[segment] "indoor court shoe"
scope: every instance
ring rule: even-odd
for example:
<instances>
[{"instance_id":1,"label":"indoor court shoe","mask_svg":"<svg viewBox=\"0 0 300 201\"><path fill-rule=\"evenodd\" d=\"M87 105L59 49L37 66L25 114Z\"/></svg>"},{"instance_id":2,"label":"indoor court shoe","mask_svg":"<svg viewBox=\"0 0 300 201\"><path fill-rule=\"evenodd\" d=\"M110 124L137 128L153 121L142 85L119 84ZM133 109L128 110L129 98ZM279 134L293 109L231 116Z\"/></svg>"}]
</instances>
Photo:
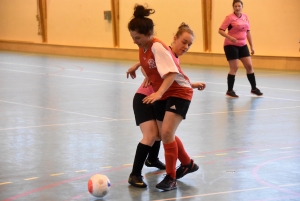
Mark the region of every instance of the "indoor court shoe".
<instances>
[{"instance_id":1,"label":"indoor court shoe","mask_svg":"<svg viewBox=\"0 0 300 201\"><path fill-rule=\"evenodd\" d=\"M163 163L158 159L157 160L153 162L148 159L146 159L145 164L147 167L155 167L161 170L165 170L166 168L165 164Z\"/></svg>"},{"instance_id":2,"label":"indoor court shoe","mask_svg":"<svg viewBox=\"0 0 300 201\"><path fill-rule=\"evenodd\" d=\"M231 90L232 91L227 91L226 94L226 96L228 96L232 98L237 98L240 96L236 95L235 91Z\"/></svg>"},{"instance_id":3,"label":"indoor court shoe","mask_svg":"<svg viewBox=\"0 0 300 201\"><path fill-rule=\"evenodd\" d=\"M251 93L256 95L259 96L263 95L263 93L257 88L253 90L251 90Z\"/></svg>"},{"instance_id":4,"label":"indoor court shoe","mask_svg":"<svg viewBox=\"0 0 300 201\"><path fill-rule=\"evenodd\" d=\"M176 179L173 179L170 175L166 175L164 179L159 183L156 186L156 188L166 191L169 191L177 188L177 183Z\"/></svg>"},{"instance_id":5,"label":"indoor court shoe","mask_svg":"<svg viewBox=\"0 0 300 201\"><path fill-rule=\"evenodd\" d=\"M139 175L139 176L134 175L130 175L128 181L128 183L136 187L142 188L146 188L147 186L147 185L143 180L143 176Z\"/></svg>"},{"instance_id":6,"label":"indoor court shoe","mask_svg":"<svg viewBox=\"0 0 300 201\"><path fill-rule=\"evenodd\" d=\"M199 166L197 164L196 165L192 159L191 160L190 164L186 165L185 166L181 165L179 167L176 171L176 179L179 179L186 175L186 174L194 172L198 170L199 168Z\"/></svg>"}]
</instances>

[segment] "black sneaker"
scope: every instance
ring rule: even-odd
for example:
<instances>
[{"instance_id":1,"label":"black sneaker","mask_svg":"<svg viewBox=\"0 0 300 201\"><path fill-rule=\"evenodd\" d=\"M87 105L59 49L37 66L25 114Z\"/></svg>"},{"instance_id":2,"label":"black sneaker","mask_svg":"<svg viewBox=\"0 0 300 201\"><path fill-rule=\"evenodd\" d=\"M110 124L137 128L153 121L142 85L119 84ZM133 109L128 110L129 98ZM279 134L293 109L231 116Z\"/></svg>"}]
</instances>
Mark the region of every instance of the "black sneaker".
<instances>
[{"instance_id":1,"label":"black sneaker","mask_svg":"<svg viewBox=\"0 0 300 201\"><path fill-rule=\"evenodd\" d=\"M184 166L180 165L178 169L176 171L176 179L179 179L186 175L186 174L194 172L198 170L199 168L199 166L197 164L196 165L192 159L191 160L190 164Z\"/></svg>"},{"instance_id":2,"label":"black sneaker","mask_svg":"<svg viewBox=\"0 0 300 201\"><path fill-rule=\"evenodd\" d=\"M253 90L251 90L251 93L256 95L259 96L263 95L263 93L257 88Z\"/></svg>"},{"instance_id":3,"label":"black sneaker","mask_svg":"<svg viewBox=\"0 0 300 201\"><path fill-rule=\"evenodd\" d=\"M155 167L161 170L165 170L166 168L165 164L163 163L158 159L157 160L153 162L148 159L146 159L145 164L147 167Z\"/></svg>"},{"instance_id":4,"label":"black sneaker","mask_svg":"<svg viewBox=\"0 0 300 201\"><path fill-rule=\"evenodd\" d=\"M177 183L176 179L173 179L170 175L166 175L164 179L159 183L156 186L156 188L166 191L169 191L177 188Z\"/></svg>"},{"instance_id":5,"label":"black sneaker","mask_svg":"<svg viewBox=\"0 0 300 201\"><path fill-rule=\"evenodd\" d=\"M232 98L237 98L240 96L236 95L236 94L234 90L230 90L232 91L228 91L226 92L226 96L228 96Z\"/></svg>"},{"instance_id":6,"label":"black sneaker","mask_svg":"<svg viewBox=\"0 0 300 201\"><path fill-rule=\"evenodd\" d=\"M143 176L139 175L139 176L134 175L130 175L128 181L128 183L136 187L142 188L146 188L147 186L147 185L143 180Z\"/></svg>"}]
</instances>

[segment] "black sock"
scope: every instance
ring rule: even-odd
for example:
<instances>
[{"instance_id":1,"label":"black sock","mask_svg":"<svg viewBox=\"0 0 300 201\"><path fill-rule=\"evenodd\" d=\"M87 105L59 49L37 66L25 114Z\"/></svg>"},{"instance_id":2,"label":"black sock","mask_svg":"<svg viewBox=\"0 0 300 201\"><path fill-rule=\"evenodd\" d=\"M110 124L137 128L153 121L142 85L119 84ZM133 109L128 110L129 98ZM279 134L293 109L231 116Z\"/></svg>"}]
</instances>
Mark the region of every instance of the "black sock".
<instances>
[{"instance_id":1,"label":"black sock","mask_svg":"<svg viewBox=\"0 0 300 201\"><path fill-rule=\"evenodd\" d=\"M145 145L141 143L139 143L137 147L135 156L133 166L132 171L130 175L141 175L143 166L147 156L151 147L147 145Z\"/></svg>"},{"instance_id":2,"label":"black sock","mask_svg":"<svg viewBox=\"0 0 300 201\"><path fill-rule=\"evenodd\" d=\"M256 89L256 82L254 73L250 74L247 74L248 79L251 85L252 90Z\"/></svg>"},{"instance_id":3,"label":"black sock","mask_svg":"<svg viewBox=\"0 0 300 201\"><path fill-rule=\"evenodd\" d=\"M235 75L228 74L227 81L228 87L228 91L232 91L233 89L234 84L235 80Z\"/></svg>"},{"instance_id":4,"label":"black sock","mask_svg":"<svg viewBox=\"0 0 300 201\"><path fill-rule=\"evenodd\" d=\"M149 152L149 153L148 157L149 161L153 162L157 160L158 158L159 150L160 152L161 141L155 141L155 142L151 148Z\"/></svg>"}]
</instances>

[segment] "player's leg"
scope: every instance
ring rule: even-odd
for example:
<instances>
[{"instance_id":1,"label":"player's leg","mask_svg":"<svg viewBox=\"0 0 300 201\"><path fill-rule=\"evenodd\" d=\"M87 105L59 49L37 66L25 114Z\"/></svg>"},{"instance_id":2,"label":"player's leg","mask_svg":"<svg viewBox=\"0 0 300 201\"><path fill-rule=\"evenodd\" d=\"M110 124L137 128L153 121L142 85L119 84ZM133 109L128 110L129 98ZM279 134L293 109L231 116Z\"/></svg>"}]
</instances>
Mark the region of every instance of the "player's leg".
<instances>
[{"instance_id":1,"label":"player's leg","mask_svg":"<svg viewBox=\"0 0 300 201\"><path fill-rule=\"evenodd\" d=\"M236 73L238 69L238 61L239 55L237 47L230 45L226 46L224 46L224 51L228 62L230 67L229 72L227 76L227 81L228 89L225 95L233 98L238 98L238 97L233 89L235 80Z\"/></svg>"},{"instance_id":2,"label":"player's leg","mask_svg":"<svg viewBox=\"0 0 300 201\"><path fill-rule=\"evenodd\" d=\"M256 94L254 95L260 96L264 94L256 87L256 81L251 59L248 47L246 45L242 47L241 46L239 51L240 53L240 59L243 64L244 68L245 67L247 75L247 77L251 85L251 93Z\"/></svg>"}]
</instances>

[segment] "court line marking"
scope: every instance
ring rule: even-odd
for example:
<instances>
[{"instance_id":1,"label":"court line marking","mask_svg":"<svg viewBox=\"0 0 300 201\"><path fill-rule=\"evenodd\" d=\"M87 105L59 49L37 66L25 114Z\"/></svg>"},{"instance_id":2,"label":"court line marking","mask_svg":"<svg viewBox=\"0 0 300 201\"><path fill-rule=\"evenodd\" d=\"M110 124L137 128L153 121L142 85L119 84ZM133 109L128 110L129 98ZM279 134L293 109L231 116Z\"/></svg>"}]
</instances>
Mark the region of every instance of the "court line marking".
<instances>
[{"instance_id":1,"label":"court line marking","mask_svg":"<svg viewBox=\"0 0 300 201\"><path fill-rule=\"evenodd\" d=\"M16 70L12 70L4 69L0 68L0 70L3 70L15 72L31 74L44 75L58 77L62 77L76 79L90 80L97 81L111 82L115 83L128 84L142 84L140 83L127 82L121 81L108 80L93 78L88 78L73 76L62 75L56 74L40 73L36 73L24 71Z\"/></svg>"},{"instance_id":2,"label":"court line marking","mask_svg":"<svg viewBox=\"0 0 300 201\"><path fill-rule=\"evenodd\" d=\"M32 105L20 103L8 101L0 100L0 102L2 102L12 104L25 106L30 107L42 109L55 111L60 112L68 113L73 114L81 115L86 116L99 118L99 116L92 115L80 113L68 111L51 108L49 108L38 106Z\"/></svg>"},{"instance_id":3,"label":"court line marking","mask_svg":"<svg viewBox=\"0 0 300 201\"><path fill-rule=\"evenodd\" d=\"M74 172L80 173L78 172L87 172L89 170L78 170Z\"/></svg>"},{"instance_id":4,"label":"court line marking","mask_svg":"<svg viewBox=\"0 0 300 201\"><path fill-rule=\"evenodd\" d=\"M11 184L13 182L3 182L1 183L0 184L0 185Z\"/></svg>"},{"instance_id":5,"label":"court line marking","mask_svg":"<svg viewBox=\"0 0 300 201\"><path fill-rule=\"evenodd\" d=\"M31 177L33 178L29 178L23 179L27 181L28 180L34 180L40 178L38 177Z\"/></svg>"},{"instance_id":6,"label":"court line marking","mask_svg":"<svg viewBox=\"0 0 300 201\"><path fill-rule=\"evenodd\" d=\"M63 173L57 173L53 174L50 174L50 176L57 176L65 174Z\"/></svg>"},{"instance_id":7,"label":"court line marking","mask_svg":"<svg viewBox=\"0 0 300 201\"><path fill-rule=\"evenodd\" d=\"M273 108L262 109L250 110L243 110L233 111L219 112L207 113L191 114L187 114L187 116L192 116L209 115L221 114L236 113L254 111L263 111L274 110L287 109L291 109L300 108L300 106L294 106L296 107L291 107ZM89 123L93 123L106 122L104 121L94 121L90 122L78 122L74 123L56 124L45 125L31 126L18 127L4 128L0 129L1 130L9 130L20 129L35 128L44 127L59 126L72 125ZM127 118L125 119L110 119L106 121L126 121L133 120L133 118Z\"/></svg>"},{"instance_id":8,"label":"court line marking","mask_svg":"<svg viewBox=\"0 0 300 201\"><path fill-rule=\"evenodd\" d=\"M253 110L241 110L233 111L219 112L205 113L191 114L187 114L187 116L196 116L200 115L213 114L221 114L234 113L247 112L252 111L252 112L256 111L260 111L275 110L287 109L291 109L300 108L300 106L293 106L295 107L290 107L274 108L259 109Z\"/></svg>"},{"instance_id":9,"label":"court line marking","mask_svg":"<svg viewBox=\"0 0 300 201\"><path fill-rule=\"evenodd\" d=\"M155 200L153 201L158 201L175 200L179 199L178 200L191 198L202 197L217 195L226 194L242 192L254 191L261 190L270 189L270 187L261 187L257 188L252 188L236 190L228 191L217 192L213 193L201 194L189 196L185 196L181 197L171 198ZM300 185L300 183L296 183L294 184L291 185L297 186ZM286 185L281 185L277 187L286 187ZM292 184L288 184L289 186Z\"/></svg>"},{"instance_id":10,"label":"court line marking","mask_svg":"<svg viewBox=\"0 0 300 201\"><path fill-rule=\"evenodd\" d=\"M44 125L32 126L16 127L8 128L4 128L0 129L1 130L9 130L22 129L37 128L45 127L60 126L75 125L82 124L97 123L107 122L112 121L116 121L114 120L101 120L103 121L99 121L85 122L70 123L58 124L54 124Z\"/></svg>"},{"instance_id":11,"label":"court line marking","mask_svg":"<svg viewBox=\"0 0 300 201\"><path fill-rule=\"evenodd\" d=\"M32 65L20 64L10 63L0 62L1 63L12 65L29 66L33 67L46 68L56 69L57 68L51 67L47 67ZM300 90L292 89L275 88L267 87L260 86L260 88L268 89L279 90L296 91L300 91ZM107 73L94 71L80 71L82 72L97 73L102 74L106 74L119 75L126 76L126 73L122 74L111 73ZM208 82L204 80L203 81L203 82L212 84L221 85L227 85L226 83ZM29 73L33 73L31 72L21 71L6 69L0 68L1 70L5 70L18 72ZM249 87L249 85L241 85L235 84L235 86ZM74 71L78 72L78 70L68 69L64 69L67 71ZM78 78L80 79L80 77L72 77L74 78ZM190 78L190 80L195 80L191 78ZM277 74L280 75L285 75L283 74ZM136 76L139 77L144 77L142 76ZM69 77L67 76L62 76L64 77ZM43 74L41 73L36 73L39 74ZM85 79L86 78L81 78L81 79ZM107 80L102 80L105 81L109 81ZM294 73L297 74L299 73ZM35 74L34 72L33 74ZM47 75L49 75L48 73ZM59 75L61 76L63 75ZM112 80L111 82L113 82Z\"/></svg>"}]
</instances>

